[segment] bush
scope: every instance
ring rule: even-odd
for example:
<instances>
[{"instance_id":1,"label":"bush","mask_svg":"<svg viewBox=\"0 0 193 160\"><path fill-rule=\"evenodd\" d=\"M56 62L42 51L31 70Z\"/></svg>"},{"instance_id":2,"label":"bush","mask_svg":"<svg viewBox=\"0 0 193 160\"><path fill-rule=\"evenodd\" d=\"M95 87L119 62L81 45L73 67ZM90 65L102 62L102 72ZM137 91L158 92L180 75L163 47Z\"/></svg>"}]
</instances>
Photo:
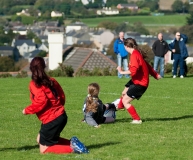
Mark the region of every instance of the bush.
<instances>
[{"instance_id":1,"label":"bush","mask_svg":"<svg viewBox=\"0 0 193 160\"><path fill-rule=\"evenodd\" d=\"M163 72L168 73L172 73L172 66L174 65L167 63L165 66L165 71Z\"/></svg>"},{"instance_id":2,"label":"bush","mask_svg":"<svg viewBox=\"0 0 193 160\"><path fill-rule=\"evenodd\" d=\"M92 74L89 70L85 69L85 70L82 68L81 68L76 72L75 76L79 77L84 76L91 76Z\"/></svg>"},{"instance_id":3,"label":"bush","mask_svg":"<svg viewBox=\"0 0 193 160\"><path fill-rule=\"evenodd\" d=\"M58 68L57 69L48 71L47 74L52 77L73 77L74 70L73 70L72 66L65 66L64 64L60 63Z\"/></svg>"},{"instance_id":4,"label":"bush","mask_svg":"<svg viewBox=\"0 0 193 160\"><path fill-rule=\"evenodd\" d=\"M0 74L0 78L4 78L11 77L13 76L9 73L3 73L5 74Z\"/></svg>"},{"instance_id":5,"label":"bush","mask_svg":"<svg viewBox=\"0 0 193 160\"><path fill-rule=\"evenodd\" d=\"M110 67L102 68L96 68L98 67L94 68L92 71L90 71L87 69L85 69L81 68L77 71L75 76L79 76L77 77L84 76L113 76L117 75L117 73L116 69L114 69L110 70Z\"/></svg>"},{"instance_id":6,"label":"bush","mask_svg":"<svg viewBox=\"0 0 193 160\"><path fill-rule=\"evenodd\" d=\"M27 71L21 71L21 72L17 74L16 78L23 78L28 77Z\"/></svg>"}]
</instances>

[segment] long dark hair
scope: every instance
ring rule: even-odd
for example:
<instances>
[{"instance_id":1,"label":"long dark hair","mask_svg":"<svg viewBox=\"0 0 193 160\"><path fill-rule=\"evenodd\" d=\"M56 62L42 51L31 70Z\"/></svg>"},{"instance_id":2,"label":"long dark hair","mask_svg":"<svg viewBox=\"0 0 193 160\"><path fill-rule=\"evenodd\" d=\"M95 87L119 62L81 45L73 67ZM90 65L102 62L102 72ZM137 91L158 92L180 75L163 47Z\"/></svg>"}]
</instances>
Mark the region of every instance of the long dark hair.
<instances>
[{"instance_id":1,"label":"long dark hair","mask_svg":"<svg viewBox=\"0 0 193 160\"><path fill-rule=\"evenodd\" d=\"M138 44L136 43L135 39L131 38L128 38L124 40L124 45L128 47L133 48L139 51L143 57L144 59L148 57L146 52L139 48Z\"/></svg>"},{"instance_id":2,"label":"long dark hair","mask_svg":"<svg viewBox=\"0 0 193 160\"><path fill-rule=\"evenodd\" d=\"M33 58L30 64L30 69L32 73L32 79L35 83L37 87L41 87L42 85L47 87L51 89L53 85L53 83L50 79L45 72L46 65L44 59L41 57L36 57L34 58Z\"/></svg>"},{"instance_id":3,"label":"long dark hair","mask_svg":"<svg viewBox=\"0 0 193 160\"><path fill-rule=\"evenodd\" d=\"M98 96L100 88L98 84L96 83L92 83L88 85L88 95L86 101L86 112L90 112L91 111L95 113L96 111L97 113L98 104L99 106L98 101Z\"/></svg>"}]
</instances>

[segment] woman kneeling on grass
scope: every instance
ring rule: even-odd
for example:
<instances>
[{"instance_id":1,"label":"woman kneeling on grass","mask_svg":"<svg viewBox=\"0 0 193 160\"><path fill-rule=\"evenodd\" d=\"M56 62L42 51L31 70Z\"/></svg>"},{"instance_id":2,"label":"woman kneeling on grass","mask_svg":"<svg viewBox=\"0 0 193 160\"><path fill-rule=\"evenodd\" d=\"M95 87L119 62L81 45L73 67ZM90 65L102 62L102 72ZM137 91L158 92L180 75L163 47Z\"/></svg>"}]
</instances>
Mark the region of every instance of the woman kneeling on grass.
<instances>
[{"instance_id":1,"label":"woman kneeling on grass","mask_svg":"<svg viewBox=\"0 0 193 160\"><path fill-rule=\"evenodd\" d=\"M30 69L32 73L32 79L29 86L30 92L30 97L32 104L26 107L22 112L24 115L29 114L36 114L39 119L42 123L39 133L37 137L37 141L39 144L40 149L40 153L49 153L49 152L58 154L75 152L76 153L88 153L88 151L84 144L79 141L77 137L73 137L69 140L60 137L60 134L67 123L67 115L64 108L65 100L65 95L61 87L57 81L53 78L47 76L44 70L46 66L43 58L39 57L35 57L30 64Z\"/></svg>"},{"instance_id":2,"label":"woman kneeling on grass","mask_svg":"<svg viewBox=\"0 0 193 160\"><path fill-rule=\"evenodd\" d=\"M103 104L99 97L98 98L100 88L98 84L96 83L92 83L88 85L88 94L85 100L83 108L84 120L82 121L84 121L91 126L93 126L97 128L100 127L100 124L105 123L111 123L115 121L115 109L116 111L115 103L117 102L111 103ZM108 112L112 114L110 114L108 116Z\"/></svg>"},{"instance_id":3,"label":"woman kneeling on grass","mask_svg":"<svg viewBox=\"0 0 193 160\"><path fill-rule=\"evenodd\" d=\"M131 101L135 99L139 100L142 95L143 95L147 88L149 83L149 74L153 76L155 79L159 79L162 77L154 71L154 69L143 59L147 57L146 53L139 48L135 40L131 38L127 38L124 42L125 49L131 54L130 59L129 66L129 70L127 71L123 71L122 72L121 67L117 67L117 71L118 70L120 74L129 74L131 75L131 79L125 86L125 88L122 93L122 101L124 106L133 119L132 124L141 124L142 122L140 118L133 105L131 105Z\"/></svg>"}]
</instances>

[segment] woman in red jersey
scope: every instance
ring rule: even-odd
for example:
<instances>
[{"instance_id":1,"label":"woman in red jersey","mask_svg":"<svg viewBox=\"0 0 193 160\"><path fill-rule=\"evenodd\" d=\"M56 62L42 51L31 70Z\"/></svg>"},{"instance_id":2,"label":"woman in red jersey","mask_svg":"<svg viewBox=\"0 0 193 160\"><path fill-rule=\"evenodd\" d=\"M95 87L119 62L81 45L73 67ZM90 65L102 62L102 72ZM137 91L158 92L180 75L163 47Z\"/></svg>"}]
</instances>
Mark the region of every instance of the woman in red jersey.
<instances>
[{"instance_id":1,"label":"woman in red jersey","mask_svg":"<svg viewBox=\"0 0 193 160\"><path fill-rule=\"evenodd\" d=\"M30 114L36 114L38 118L42 123L39 133L37 137L37 142L39 143L40 153L55 153L59 154L64 153L70 153L74 152L79 153L88 153L88 151L84 144L79 141L77 137L73 137L69 140L60 137L60 134L64 128L67 123L67 115L64 108L65 100L65 95L60 85L54 78L48 77L44 70L46 66L43 57L35 57L30 64L30 69L32 73L32 79L29 86L30 93L30 97L32 104L23 109L22 113L25 115Z\"/></svg>"},{"instance_id":2,"label":"woman in red jersey","mask_svg":"<svg viewBox=\"0 0 193 160\"><path fill-rule=\"evenodd\" d=\"M129 70L127 71L123 71L122 72L121 67L117 67L117 71L118 70L120 74L129 74L131 75L131 79L125 86L125 88L122 93L122 102L124 106L127 110L128 112L131 116L133 120L131 123L134 124L141 124L142 122L139 116L131 102L132 101L135 99L139 100L142 95L143 95L147 88L149 83L149 74L153 76L156 79L160 79L161 77L144 59L145 58L147 57L146 53L139 48L135 40L131 38L127 38L124 42L125 49L132 55L130 55Z\"/></svg>"}]
</instances>

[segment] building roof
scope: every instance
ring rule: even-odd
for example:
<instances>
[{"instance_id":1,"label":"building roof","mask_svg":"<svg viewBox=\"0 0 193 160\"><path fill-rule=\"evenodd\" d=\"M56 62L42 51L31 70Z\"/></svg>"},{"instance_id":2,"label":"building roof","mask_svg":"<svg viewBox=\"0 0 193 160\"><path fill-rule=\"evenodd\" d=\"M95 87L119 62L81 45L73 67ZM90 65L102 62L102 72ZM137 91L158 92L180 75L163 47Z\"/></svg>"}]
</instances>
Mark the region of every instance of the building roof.
<instances>
[{"instance_id":1,"label":"building roof","mask_svg":"<svg viewBox=\"0 0 193 160\"><path fill-rule=\"evenodd\" d=\"M110 67L110 69L114 68L118 65L116 63L111 60L103 54L102 53L97 51L93 51L92 49L84 48L75 48L75 49L71 51L64 61L64 65L71 66L74 70L75 74L77 72L79 68L87 69L89 70L93 70L95 68L103 68Z\"/></svg>"},{"instance_id":2,"label":"building roof","mask_svg":"<svg viewBox=\"0 0 193 160\"><path fill-rule=\"evenodd\" d=\"M105 31L103 30L98 30L94 32L93 35L100 35Z\"/></svg>"},{"instance_id":3,"label":"building roof","mask_svg":"<svg viewBox=\"0 0 193 160\"><path fill-rule=\"evenodd\" d=\"M35 45L32 40L28 39L20 39L18 40L19 39L15 40L15 46L20 46L24 44L25 43L29 46L35 46Z\"/></svg>"},{"instance_id":4,"label":"building roof","mask_svg":"<svg viewBox=\"0 0 193 160\"><path fill-rule=\"evenodd\" d=\"M89 45L93 43L93 41L85 40L79 40L78 39L77 44L82 45L87 44L85 45Z\"/></svg>"},{"instance_id":5,"label":"building roof","mask_svg":"<svg viewBox=\"0 0 193 160\"><path fill-rule=\"evenodd\" d=\"M0 50L8 50L6 51L10 50L10 51L14 50L14 47L8 46L0 46Z\"/></svg>"},{"instance_id":6,"label":"building roof","mask_svg":"<svg viewBox=\"0 0 193 160\"><path fill-rule=\"evenodd\" d=\"M33 58L39 54L42 50L36 49L38 50L35 50L29 53L29 58Z\"/></svg>"},{"instance_id":7,"label":"building roof","mask_svg":"<svg viewBox=\"0 0 193 160\"><path fill-rule=\"evenodd\" d=\"M71 30L65 35L68 36L74 36L77 32L75 30Z\"/></svg>"}]
</instances>

